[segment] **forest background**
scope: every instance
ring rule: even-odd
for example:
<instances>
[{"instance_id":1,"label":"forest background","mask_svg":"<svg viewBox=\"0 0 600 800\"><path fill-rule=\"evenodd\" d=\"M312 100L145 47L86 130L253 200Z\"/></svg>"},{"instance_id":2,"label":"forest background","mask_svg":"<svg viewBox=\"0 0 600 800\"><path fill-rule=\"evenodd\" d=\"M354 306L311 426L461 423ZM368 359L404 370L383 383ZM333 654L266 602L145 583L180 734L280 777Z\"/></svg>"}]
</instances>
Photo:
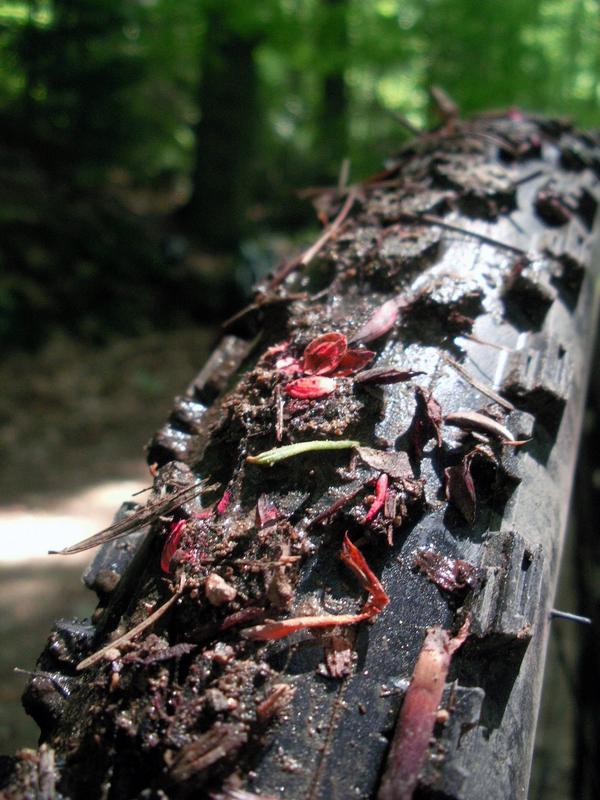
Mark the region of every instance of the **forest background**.
<instances>
[{"instance_id":1,"label":"forest background","mask_svg":"<svg viewBox=\"0 0 600 800\"><path fill-rule=\"evenodd\" d=\"M15 0L0 3L0 447L2 452L1 497L12 509L47 505L50 497L109 478L141 476L143 443L166 415L171 401L200 368L222 320L241 306L253 283L280 260L312 240L319 226L304 189L336 183L345 158L353 181L376 171L411 135L409 128L423 129L439 123L427 91L432 84L444 87L465 114L509 106L571 118L582 127L598 126L600 99L600 2L594 0L308 0ZM565 797L576 745L570 743L564 764L547 748L538 759L540 796L549 797L548 785L558 780L556 797ZM2 624L9 639L15 618L14 569L4 582L11 611ZM21 742L11 715L0 717L0 741ZM49 622L42 620L31 645L32 658L39 651Z\"/></svg>"}]
</instances>

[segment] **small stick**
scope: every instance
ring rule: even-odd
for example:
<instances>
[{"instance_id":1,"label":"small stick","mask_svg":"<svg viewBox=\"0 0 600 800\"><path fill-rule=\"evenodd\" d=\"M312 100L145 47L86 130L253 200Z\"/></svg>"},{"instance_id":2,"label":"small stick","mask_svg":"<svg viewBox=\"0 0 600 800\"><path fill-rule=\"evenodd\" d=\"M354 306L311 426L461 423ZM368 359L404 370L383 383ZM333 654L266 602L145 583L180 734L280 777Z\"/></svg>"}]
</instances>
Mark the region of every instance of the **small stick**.
<instances>
[{"instance_id":1,"label":"small stick","mask_svg":"<svg viewBox=\"0 0 600 800\"><path fill-rule=\"evenodd\" d=\"M471 334L461 334L455 338L462 338L467 339L481 345L488 346L492 348L500 351L511 352L515 352L513 348L508 347L504 345L499 345L495 343L482 339Z\"/></svg>"},{"instance_id":2,"label":"small stick","mask_svg":"<svg viewBox=\"0 0 600 800\"><path fill-rule=\"evenodd\" d=\"M80 662L76 667L77 671L84 670L95 664L103 658L107 652L118 647L123 644L130 641L157 621L182 595L182 585L179 590L161 606L148 617L126 633L111 642L90 656Z\"/></svg>"},{"instance_id":3,"label":"small stick","mask_svg":"<svg viewBox=\"0 0 600 800\"><path fill-rule=\"evenodd\" d=\"M562 611L555 609L551 609L550 614L550 619L558 618L583 624L592 624L592 620L591 618L578 615L567 612Z\"/></svg>"},{"instance_id":4,"label":"small stick","mask_svg":"<svg viewBox=\"0 0 600 800\"><path fill-rule=\"evenodd\" d=\"M454 225L434 216L425 214L421 215L413 214L403 211L400 215L400 221L413 222L418 224L423 223L440 227L447 230L474 237L487 244L505 249L524 257L528 257L526 251L521 248L517 247L480 233Z\"/></svg>"},{"instance_id":5,"label":"small stick","mask_svg":"<svg viewBox=\"0 0 600 800\"><path fill-rule=\"evenodd\" d=\"M337 189L339 194L340 194L346 191L348 185L348 181L350 170L350 159L346 157L342 161L342 162L338 179L338 184Z\"/></svg>"},{"instance_id":6,"label":"small stick","mask_svg":"<svg viewBox=\"0 0 600 800\"><path fill-rule=\"evenodd\" d=\"M519 179L514 181L514 184L518 186L545 174L544 170L539 169Z\"/></svg>"},{"instance_id":7,"label":"small stick","mask_svg":"<svg viewBox=\"0 0 600 800\"><path fill-rule=\"evenodd\" d=\"M449 357L443 355L443 359L459 373L466 381L483 394L489 397L508 411L514 411L515 407L512 403L501 396L490 387L480 382L471 376L469 372L461 365Z\"/></svg>"},{"instance_id":8,"label":"small stick","mask_svg":"<svg viewBox=\"0 0 600 800\"><path fill-rule=\"evenodd\" d=\"M283 436L284 424L284 408L285 402L281 392L281 387L279 384L275 387L274 396L276 416L275 425L276 441L281 442Z\"/></svg>"},{"instance_id":9,"label":"small stick","mask_svg":"<svg viewBox=\"0 0 600 800\"><path fill-rule=\"evenodd\" d=\"M349 193L343 206L339 213L330 226L326 229L315 243L302 255L283 265L275 274L268 285L268 289L273 289L280 285L298 266L306 266L313 259L332 236L337 232L348 215L357 197L358 193L356 189L352 189Z\"/></svg>"},{"instance_id":10,"label":"small stick","mask_svg":"<svg viewBox=\"0 0 600 800\"><path fill-rule=\"evenodd\" d=\"M341 497L311 520L307 524L307 528L327 520L364 490L366 485L372 484L372 481L369 481L365 484L360 486L352 492Z\"/></svg>"}]
</instances>

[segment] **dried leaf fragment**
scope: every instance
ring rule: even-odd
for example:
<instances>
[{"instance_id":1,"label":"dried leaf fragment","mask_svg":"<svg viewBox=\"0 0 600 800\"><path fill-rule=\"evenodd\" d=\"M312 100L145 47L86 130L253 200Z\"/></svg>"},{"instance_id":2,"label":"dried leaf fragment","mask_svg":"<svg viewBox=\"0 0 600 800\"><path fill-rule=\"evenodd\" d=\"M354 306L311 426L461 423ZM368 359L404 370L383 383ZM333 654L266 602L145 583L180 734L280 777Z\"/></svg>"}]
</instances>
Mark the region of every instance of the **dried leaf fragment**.
<instances>
[{"instance_id":1,"label":"dried leaf fragment","mask_svg":"<svg viewBox=\"0 0 600 800\"><path fill-rule=\"evenodd\" d=\"M433 549L422 549L415 552L414 567L440 588L451 593L460 594L470 590L477 590L481 584L480 570L466 560L450 558Z\"/></svg>"},{"instance_id":2,"label":"dried leaf fragment","mask_svg":"<svg viewBox=\"0 0 600 800\"><path fill-rule=\"evenodd\" d=\"M364 369L372 360L376 356L375 352L364 349L348 349L333 374L338 377L342 377L352 375Z\"/></svg>"},{"instance_id":3,"label":"dried leaf fragment","mask_svg":"<svg viewBox=\"0 0 600 800\"><path fill-rule=\"evenodd\" d=\"M369 508L364 520L365 524L374 519L381 509L383 508L388 488L389 479L387 473L383 472L377 480L375 490L375 496L373 501Z\"/></svg>"},{"instance_id":4,"label":"dried leaf fragment","mask_svg":"<svg viewBox=\"0 0 600 800\"><path fill-rule=\"evenodd\" d=\"M259 722L263 723L282 711L291 701L296 691L294 687L287 683L280 683L274 685L269 695L257 705L256 711Z\"/></svg>"},{"instance_id":5,"label":"dried leaf fragment","mask_svg":"<svg viewBox=\"0 0 600 800\"><path fill-rule=\"evenodd\" d=\"M513 436L509 429L494 419L484 414L473 411L460 411L447 414L444 419L446 424L457 427L467 431L475 431L489 435L504 441L508 443L513 441Z\"/></svg>"},{"instance_id":6,"label":"dried leaf fragment","mask_svg":"<svg viewBox=\"0 0 600 800\"><path fill-rule=\"evenodd\" d=\"M266 493L262 493L259 497L257 502L255 519L257 528L261 529L268 525L273 523L281 518L281 513Z\"/></svg>"},{"instance_id":7,"label":"dried leaf fragment","mask_svg":"<svg viewBox=\"0 0 600 800\"><path fill-rule=\"evenodd\" d=\"M221 498L217 504L216 509L217 514L221 515L225 513L230 503L232 498L232 494L230 490L225 490Z\"/></svg>"},{"instance_id":8,"label":"dried leaf fragment","mask_svg":"<svg viewBox=\"0 0 600 800\"><path fill-rule=\"evenodd\" d=\"M395 368L383 366L361 371L354 379L356 383L365 384L383 385L409 381L416 376L426 374L422 371L406 370L399 370Z\"/></svg>"},{"instance_id":9,"label":"dried leaf fragment","mask_svg":"<svg viewBox=\"0 0 600 800\"><path fill-rule=\"evenodd\" d=\"M363 462L374 469L388 474L392 479L413 478L413 473L407 453L394 451L385 451L374 448L358 446L356 451Z\"/></svg>"},{"instance_id":10,"label":"dried leaf fragment","mask_svg":"<svg viewBox=\"0 0 600 800\"><path fill-rule=\"evenodd\" d=\"M344 537L340 558L354 573L363 587L371 596L367 601L362 611L370 609L373 614L379 613L389 602L389 598L377 576L373 573L360 550L353 544L346 533Z\"/></svg>"},{"instance_id":11,"label":"dried leaf fragment","mask_svg":"<svg viewBox=\"0 0 600 800\"><path fill-rule=\"evenodd\" d=\"M170 562L179 545L179 543L186 527L187 521L183 519L172 523L165 543L162 550L160 563L162 571L167 574L170 572Z\"/></svg>"},{"instance_id":12,"label":"dried leaf fragment","mask_svg":"<svg viewBox=\"0 0 600 800\"><path fill-rule=\"evenodd\" d=\"M245 726L239 723L232 723L216 722L210 729L185 746L174 755L172 750L165 753L165 757L172 779L178 783L186 781L224 758L237 752L242 745L246 743L248 736Z\"/></svg>"},{"instance_id":13,"label":"dried leaf fragment","mask_svg":"<svg viewBox=\"0 0 600 800\"><path fill-rule=\"evenodd\" d=\"M476 494L474 482L471 473L471 463L475 453L470 453L465 455L459 464L454 466L448 467L444 470L446 481L445 492L447 500L455 505L471 527L474 523L476 514Z\"/></svg>"},{"instance_id":14,"label":"dried leaf fragment","mask_svg":"<svg viewBox=\"0 0 600 800\"><path fill-rule=\"evenodd\" d=\"M431 392L419 386L414 388L417 403L413 420L411 426L411 441L415 457L420 460L426 443L430 438L435 437L438 447L442 447L442 436L441 432L442 422L442 412L440 404L436 401Z\"/></svg>"}]
</instances>

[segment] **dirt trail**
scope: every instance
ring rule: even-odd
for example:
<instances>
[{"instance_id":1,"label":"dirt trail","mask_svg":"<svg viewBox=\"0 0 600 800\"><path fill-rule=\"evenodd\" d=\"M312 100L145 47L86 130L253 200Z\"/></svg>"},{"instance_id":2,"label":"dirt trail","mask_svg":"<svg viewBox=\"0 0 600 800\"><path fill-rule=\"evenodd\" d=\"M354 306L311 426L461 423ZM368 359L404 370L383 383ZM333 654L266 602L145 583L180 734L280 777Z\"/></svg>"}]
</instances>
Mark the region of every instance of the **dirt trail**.
<instances>
[{"instance_id":1,"label":"dirt trail","mask_svg":"<svg viewBox=\"0 0 600 800\"><path fill-rule=\"evenodd\" d=\"M34 508L25 504L0 506L0 668L0 753L12 753L22 746L35 746L39 728L25 714L20 704L20 696L27 677L14 672L14 667L32 670L54 620L61 617L85 616L90 614L95 604L95 596L82 585L80 577L86 565L91 559L93 551L67 557L46 555L49 548L61 548L95 532L109 524L115 512L122 502L148 485L144 466L140 463L129 479L101 483L60 498L50 495Z\"/></svg>"}]
</instances>

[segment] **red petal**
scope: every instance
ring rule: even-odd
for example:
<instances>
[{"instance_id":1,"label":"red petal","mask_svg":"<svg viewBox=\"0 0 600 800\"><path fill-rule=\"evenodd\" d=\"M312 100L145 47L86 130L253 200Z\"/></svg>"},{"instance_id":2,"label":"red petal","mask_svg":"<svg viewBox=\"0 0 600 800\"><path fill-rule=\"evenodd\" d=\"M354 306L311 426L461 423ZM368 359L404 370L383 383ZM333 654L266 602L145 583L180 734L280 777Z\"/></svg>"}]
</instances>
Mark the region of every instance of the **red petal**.
<instances>
[{"instance_id":1,"label":"red petal","mask_svg":"<svg viewBox=\"0 0 600 800\"><path fill-rule=\"evenodd\" d=\"M285 386L285 391L290 397L298 399L315 399L329 395L336 389L336 381L331 378L314 376L310 377L300 378L292 381Z\"/></svg>"},{"instance_id":2,"label":"red petal","mask_svg":"<svg viewBox=\"0 0 600 800\"><path fill-rule=\"evenodd\" d=\"M335 376L347 376L355 373L361 370L369 364L374 357L375 353L367 350L349 349L342 358L335 371Z\"/></svg>"},{"instance_id":3,"label":"red petal","mask_svg":"<svg viewBox=\"0 0 600 800\"><path fill-rule=\"evenodd\" d=\"M170 564L172 557L177 549L187 522L186 520L180 520L171 524L171 528L161 554L161 568L167 575L170 571Z\"/></svg>"},{"instance_id":4,"label":"red petal","mask_svg":"<svg viewBox=\"0 0 600 800\"><path fill-rule=\"evenodd\" d=\"M219 501L216 507L217 514L220 515L224 514L228 507L232 496L230 490L225 490L222 497Z\"/></svg>"},{"instance_id":5,"label":"red petal","mask_svg":"<svg viewBox=\"0 0 600 800\"><path fill-rule=\"evenodd\" d=\"M345 336L339 333L331 332L318 337L309 343L305 349L303 356L302 367L304 372L310 375L324 375L332 372L339 364L347 350L347 341Z\"/></svg>"},{"instance_id":6,"label":"red petal","mask_svg":"<svg viewBox=\"0 0 600 800\"><path fill-rule=\"evenodd\" d=\"M361 552L351 541L346 533L344 538L340 555L341 560L351 569L359 580L363 588L370 593L371 597L364 606L363 612L371 611L372 613L377 614L388 604L389 598L377 576L373 573Z\"/></svg>"}]
</instances>

